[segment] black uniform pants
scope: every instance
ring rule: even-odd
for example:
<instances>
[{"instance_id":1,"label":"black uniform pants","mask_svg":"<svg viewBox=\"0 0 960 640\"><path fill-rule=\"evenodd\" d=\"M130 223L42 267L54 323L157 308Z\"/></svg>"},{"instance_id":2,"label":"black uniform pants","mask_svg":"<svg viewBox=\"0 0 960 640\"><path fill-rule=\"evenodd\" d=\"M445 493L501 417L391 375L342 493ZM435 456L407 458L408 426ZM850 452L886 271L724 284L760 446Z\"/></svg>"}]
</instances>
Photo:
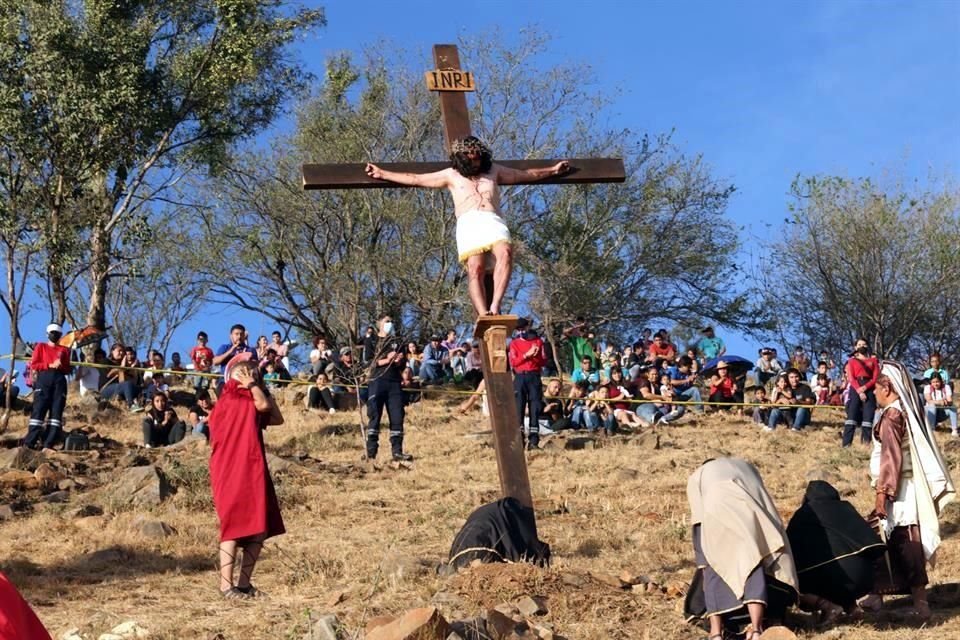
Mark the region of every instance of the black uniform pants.
<instances>
[{"instance_id":1,"label":"black uniform pants","mask_svg":"<svg viewBox=\"0 0 960 640\"><path fill-rule=\"evenodd\" d=\"M542 382L540 373L526 372L524 373L515 373L513 382L518 416L522 428L525 410L529 409L529 432L532 437L535 433L539 438L539 419L543 410L543 401Z\"/></svg>"},{"instance_id":2,"label":"black uniform pants","mask_svg":"<svg viewBox=\"0 0 960 640\"><path fill-rule=\"evenodd\" d=\"M65 374L54 370L40 371L36 376L34 386L33 408L29 422L28 432L23 445L32 449L43 435L43 447L52 447L57 441L62 431L63 415L66 401L67 385Z\"/></svg>"},{"instance_id":3,"label":"black uniform pants","mask_svg":"<svg viewBox=\"0 0 960 640\"><path fill-rule=\"evenodd\" d=\"M389 421L389 435L392 448L395 452L402 452L404 419L405 413L403 391L399 381L378 379L371 382L369 386L367 405L368 422L367 435L367 453L375 455L378 448L378 442L383 409L387 409Z\"/></svg>"},{"instance_id":4,"label":"black uniform pants","mask_svg":"<svg viewBox=\"0 0 960 640\"><path fill-rule=\"evenodd\" d=\"M871 441L873 423L876 407L875 392L871 389L865 392L866 400L862 400L857 392L851 387L846 405L846 418L843 431L842 442L843 447L852 445L857 426L861 426L861 443L867 443Z\"/></svg>"}]
</instances>

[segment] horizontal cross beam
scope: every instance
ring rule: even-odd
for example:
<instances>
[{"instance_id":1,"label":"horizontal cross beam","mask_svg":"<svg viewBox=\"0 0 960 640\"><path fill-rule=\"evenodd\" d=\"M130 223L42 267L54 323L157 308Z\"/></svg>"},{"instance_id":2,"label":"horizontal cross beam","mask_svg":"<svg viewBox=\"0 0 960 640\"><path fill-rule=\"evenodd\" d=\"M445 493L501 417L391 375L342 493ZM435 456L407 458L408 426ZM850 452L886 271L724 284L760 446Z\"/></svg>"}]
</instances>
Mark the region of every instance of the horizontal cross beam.
<instances>
[{"instance_id":1,"label":"horizontal cross beam","mask_svg":"<svg viewBox=\"0 0 960 640\"><path fill-rule=\"evenodd\" d=\"M369 177L365 172L366 163L352 163L350 164L303 164L302 169L303 188L307 190L336 189L391 188L401 188L405 186L394 183ZM625 182L625 168L621 158L600 158L598 159L568 159L572 170L566 174L520 184L572 184ZM385 170L400 172L421 173L438 171L451 166L449 162L403 162L401 163L377 163L377 166ZM516 169L545 168L556 164L558 160L545 160L513 160L497 161L497 164Z\"/></svg>"}]
</instances>

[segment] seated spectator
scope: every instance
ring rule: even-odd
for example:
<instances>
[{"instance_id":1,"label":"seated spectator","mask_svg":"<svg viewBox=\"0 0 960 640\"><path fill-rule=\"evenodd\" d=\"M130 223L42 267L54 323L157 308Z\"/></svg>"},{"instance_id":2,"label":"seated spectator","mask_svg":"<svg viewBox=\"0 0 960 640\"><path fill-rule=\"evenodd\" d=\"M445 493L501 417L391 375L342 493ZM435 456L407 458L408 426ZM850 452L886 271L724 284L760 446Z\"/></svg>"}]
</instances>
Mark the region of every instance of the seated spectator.
<instances>
[{"instance_id":1,"label":"seated spectator","mask_svg":"<svg viewBox=\"0 0 960 640\"><path fill-rule=\"evenodd\" d=\"M647 401L636 406L635 411L644 426L649 426L662 421L666 413L661 409L664 405L669 403L670 398L664 398L659 392L660 371L655 366L647 364L637 381L637 397ZM675 420L676 416L670 419Z\"/></svg>"},{"instance_id":2,"label":"seated spectator","mask_svg":"<svg viewBox=\"0 0 960 640\"><path fill-rule=\"evenodd\" d=\"M782 371L782 365L777 359L775 350L769 347L765 347L759 350L760 358L756 361L754 372L756 373L759 384L766 385L772 379L777 377Z\"/></svg>"},{"instance_id":3,"label":"seated spectator","mask_svg":"<svg viewBox=\"0 0 960 640\"><path fill-rule=\"evenodd\" d=\"M256 357L258 361L263 361L267 356L267 351L270 347L269 341L265 335L260 335L257 340L255 348L256 352Z\"/></svg>"},{"instance_id":4,"label":"seated spectator","mask_svg":"<svg viewBox=\"0 0 960 640\"><path fill-rule=\"evenodd\" d=\"M729 375L728 364L722 360L717 366L717 373L710 379L709 401L712 403L734 403L742 401L742 396L738 392L738 387L736 381ZM717 410L724 411L731 408L722 404ZM742 408L737 412L742 415Z\"/></svg>"},{"instance_id":5,"label":"seated spectator","mask_svg":"<svg viewBox=\"0 0 960 640\"><path fill-rule=\"evenodd\" d=\"M144 397L148 405L157 394L162 394L167 395L169 392L169 385L166 380L165 374L161 372L155 372L151 378L144 392Z\"/></svg>"},{"instance_id":6,"label":"seated spectator","mask_svg":"<svg viewBox=\"0 0 960 640\"><path fill-rule=\"evenodd\" d=\"M641 364L641 362L637 355L634 351L631 345L624 346L620 364L626 376L630 380L634 380L638 377Z\"/></svg>"},{"instance_id":7,"label":"seated spectator","mask_svg":"<svg viewBox=\"0 0 960 640\"><path fill-rule=\"evenodd\" d=\"M277 372L275 363L272 360L268 359L263 369L263 380L268 389L274 392L280 387L280 374Z\"/></svg>"},{"instance_id":8,"label":"seated spectator","mask_svg":"<svg viewBox=\"0 0 960 640\"><path fill-rule=\"evenodd\" d=\"M460 346L457 340L457 334L455 330L449 330L446 339L440 344L451 354L460 347Z\"/></svg>"},{"instance_id":9,"label":"seated spectator","mask_svg":"<svg viewBox=\"0 0 960 640\"><path fill-rule=\"evenodd\" d=\"M12 407L19 394L19 387L13 384L16 373L12 376L7 373L4 369L0 368L0 407L6 408L6 396L8 385L10 388L10 404Z\"/></svg>"},{"instance_id":10,"label":"seated spectator","mask_svg":"<svg viewBox=\"0 0 960 640\"><path fill-rule=\"evenodd\" d=\"M614 415L617 424L629 427L638 427L644 426L633 410L634 405L625 401L633 399L634 395L631 390L634 386L625 380L622 371L617 364L612 369L608 386L608 395L613 402Z\"/></svg>"},{"instance_id":11,"label":"seated spectator","mask_svg":"<svg viewBox=\"0 0 960 640\"><path fill-rule=\"evenodd\" d=\"M471 344L470 342L463 342L461 345L464 355L464 360L465 370L463 378L471 387L475 388L483 378L481 355L480 350L478 345Z\"/></svg>"},{"instance_id":12,"label":"seated spectator","mask_svg":"<svg viewBox=\"0 0 960 640\"><path fill-rule=\"evenodd\" d=\"M726 353L726 348L723 340L715 335L714 328L708 325L702 329L703 337L697 344L697 351L702 359L705 361L720 357Z\"/></svg>"},{"instance_id":13,"label":"seated spectator","mask_svg":"<svg viewBox=\"0 0 960 640\"><path fill-rule=\"evenodd\" d=\"M563 389L561 381L557 379L552 379L547 383L544 395L544 404L541 415L541 420L551 431L558 431L571 428L571 421L567 409L567 405L563 398Z\"/></svg>"},{"instance_id":14,"label":"seated spectator","mask_svg":"<svg viewBox=\"0 0 960 640\"><path fill-rule=\"evenodd\" d=\"M144 444L146 448L167 446L178 442L185 437L185 424L179 420L173 408L169 406L167 396L159 392L153 397L151 406L147 411L142 423Z\"/></svg>"},{"instance_id":15,"label":"seated spectator","mask_svg":"<svg viewBox=\"0 0 960 640\"><path fill-rule=\"evenodd\" d=\"M360 382L361 374L360 366L355 362L353 353L351 347L342 347L339 352L339 358L328 374L334 385L333 389L334 394L353 393L353 387Z\"/></svg>"},{"instance_id":16,"label":"seated spectator","mask_svg":"<svg viewBox=\"0 0 960 640\"><path fill-rule=\"evenodd\" d=\"M653 336L653 341L648 350L646 361L649 363L656 363L660 361L665 361L672 364L676 357L676 349L660 331Z\"/></svg>"},{"instance_id":17,"label":"seated spectator","mask_svg":"<svg viewBox=\"0 0 960 640\"><path fill-rule=\"evenodd\" d=\"M97 367L81 365L76 371L76 377L79 382L81 396L94 395L98 395L100 390L103 385L103 381L107 372L104 368L97 366ZM92 365L103 365L107 363L106 351L101 348L97 348L94 352Z\"/></svg>"},{"instance_id":18,"label":"seated spectator","mask_svg":"<svg viewBox=\"0 0 960 640\"><path fill-rule=\"evenodd\" d=\"M580 360L580 367L574 370L571 376L571 381L575 384L581 382L585 382L590 392L600 383L600 378L599 373L593 370L593 359L585 356Z\"/></svg>"},{"instance_id":19,"label":"seated spectator","mask_svg":"<svg viewBox=\"0 0 960 640\"><path fill-rule=\"evenodd\" d=\"M754 408L752 417L754 423L766 426L769 420L770 408L767 406L758 406ZM764 405L767 403L767 395L765 387L759 385L754 389L753 402L757 404Z\"/></svg>"},{"instance_id":20,"label":"seated spectator","mask_svg":"<svg viewBox=\"0 0 960 640\"><path fill-rule=\"evenodd\" d=\"M795 348L794 352L789 361L789 367L799 371L803 380L806 380L809 371L811 366L811 361L809 357L802 346L798 345Z\"/></svg>"},{"instance_id":21,"label":"seated spectator","mask_svg":"<svg viewBox=\"0 0 960 640\"><path fill-rule=\"evenodd\" d=\"M676 365L669 368L667 374L669 375L675 398L680 400L700 403L702 399L700 389L694 385L698 374L694 371L695 361L688 354L678 359ZM703 404L695 404L692 409L697 413L703 413ZM678 405L677 408L683 413L684 405Z\"/></svg>"},{"instance_id":22,"label":"seated spectator","mask_svg":"<svg viewBox=\"0 0 960 640\"><path fill-rule=\"evenodd\" d=\"M587 427L587 420L586 416L587 410L586 403L589 392L588 386L586 381L574 382L569 393L569 398L566 403L566 412L570 417L570 424L572 429L581 429Z\"/></svg>"},{"instance_id":23,"label":"seated spectator","mask_svg":"<svg viewBox=\"0 0 960 640\"><path fill-rule=\"evenodd\" d=\"M420 370L420 379L424 386L431 384L442 384L445 380L445 369L449 364L449 353L441 344L441 338L437 335L433 335L423 352L423 357Z\"/></svg>"},{"instance_id":24,"label":"seated spectator","mask_svg":"<svg viewBox=\"0 0 960 640\"><path fill-rule=\"evenodd\" d=\"M142 373L143 385L149 385L151 379L156 371L165 369L165 360L163 354L156 350L150 350L148 354L148 361L143 365L149 369Z\"/></svg>"},{"instance_id":25,"label":"seated spectator","mask_svg":"<svg viewBox=\"0 0 960 640\"><path fill-rule=\"evenodd\" d=\"M208 338L206 332L200 331L197 336L196 341L196 345L190 351L189 356L193 364L194 373L207 374L211 373L212 367L212 362L214 357L213 350L207 346ZM204 375L200 375L192 377L192 385L197 393L210 387L212 378Z\"/></svg>"},{"instance_id":26,"label":"seated spectator","mask_svg":"<svg viewBox=\"0 0 960 640\"><path fill-rule=\"evenodd\" d=\"M592 433L598 430L602 427L606 435L613 435L615 432L616 418L614 414L613 408L608 400L609 396L609 390L606 384L601 383L588 397L586 404L586 411L584 415L586 422L587 430Z\"/></svg>"},{"instance_id":27,"label":"seated spectator","mask_svg":"<svg viewBox=\"0 0 960 640\"><path fill-rule=\"evenodd\" d=\"M420 369L423 358L423 356L419 351L415 342L409 342L407 346L406 359L407 357L407 367L411 369L412 375L416 377L420 375Z\"/></svg>"},{"instance_id":28,"label":"seated spectator","mask_svg":"<svg viewBox=\"0 0 960 640\"><path fill-rule=\"evenodd\" d=\"M833 384L825 373L819 373L815 376L814 384L811 389L816 399L816 405L826 405L830 404L834 389Z\"/></svg>"},{"instance_id":29,"label":"seated spectator","mask_svg":"<svg viewBox=\"0 0 960 640\"><path fill-rule=\"evenodd\" d=\"M409 368L405 368L401 373L401 388L403 391L403 398L404 406L408 406L413 403L420 401L422 397L421 391L422 387L421 383L414 379L412 372Z\"/></svg>"},{"instance_id":30,"label":"seated spectator","mask_svg":"<svg viewBox=\"0 0 960 640\"><path fill-rule=\"evenodd\" d=\"M209 439L209 428L208 421L209 415L215 405L208 390L205 389L197 392L195 405L188 410L188 420L191 427L193 435L201 435Z\"/></svg>"},{"instance_id":31,"label":"seated spectator","mask_svg":"<svg viewBox=\"0 0 960 640\"><path fill-rule=\"evenodd\" d=\"M612 344L608 344L601 355L600 358L601 369L609 379L612 368L620 366L620 355L616 352L615 348Z\"/></svg>"},{"instance_id":32,"label":"seated spectator","mask_svg":"<svg viewBox=\"0 0 960 640\"><path fill-rule=\"evenodd\" d=\"M929 357L929 367L924 372L923 377L928 380L932 377L933 374L939 374L944 386L950 386L951 380L949 373L941 367L941 356L938 352L934 352Z\"/></svg>"},{"instance_id":33,"label":"seated spectator","mask_svg":"<svg viewBox=\"0 0 960 640\"><path fill-rule=\"evenodd\" d=\"M932 373L929 379L929 383L924 389L926 424L929 434L933 433L937 424L949 417L951 428L951 436L958 437L958 422L957 409L953 404L951 388L945 384L939 373Z\"/></svg>"},{"instance_id":34,"label":"seated spectator","mask_svg":"<svg viewBox=\"0 0 960 640\"><path fill-rule=\"evenodd\" d=\"M107 371L105 382L100 391L101 400L109 400L116 397L123 397L132 413L138 413L144 411L138 402L141 391L138 372L129 368L139 366L135 353L132 349L126 349L122 344L116 343L111 348L111 353L108 362L114 366Z\"/></svg>"},{"instance_id":35,"label":"seated spectator","mask_svg":"<svg viewBox=\"0 0 960 640\"><path fill-rule=\"evenodd\" d=\"M826 350L822 350L819 355L818 360L818 374L819 372L819 362L825 362L827 370L825 372L831 381L836 382L839 377L839 371L835 361Z\"/></svg>"},{"instance_id":36,"label":"seated spectator","mask_svg":"<svg viewBox=\"0 0 960 640\"><path fill-rule=\"evenodd\" d=\"M813 406L816 402L816 398L809 386L802 382L802 374L797 368L789 368L786 375L786 384L782 385L778 378L778 390L782 390L774 399L774 404L805 405ZM793 431L800 431L810 423L811 414L810 409L804 406L792 408L779 408L775 406L771 411L768 423L768 430L773 431L778 423L782 422L788 425Z\"/></svg>"},{"instance_id":37,"label":"seated spectator","mask_svg":"<svg viewBox=\"0 0 960 640\"><path fill-rule=\"evenodd\" d=\"M676 402L677 394L673 388L671 376L667 371L660 375L660 388L659 393L668 403L658 406L658 410L664 413L662 422L669 423L679 419L685 412L685 406L671 403Z\"/></svg>"},{"instance_id":38,"label":"seated spectator","mask_svg":"<svg viewBox=\"0 0 960 640\"><path fill-rule=\"evenodd\" d=\"M183 365L180 353L174 351L171 355L171 360L169 366L169 370L176 373L172 375L168 375L170 384L178 384L182 380L182 376L177 374L185 372L186 370Z\"/></svg>"},{"instance_id":39,"label":"seated spectator","mask_svg":"<svg viewBox=\"0 0 960 640\"><path fill-rule=\"evenodd\" d=\"M818 375L824 375L831 387L831 393L835 386L835 382L829 372L828 362L820 360L817 364L816 370L811 374L811 383L816 383Z\"/></svg>"},{"instance_id":40,"label":"seated spectator","mask_svg":"<svg viewBox=\"0 0 960 640\"><path fill-rule=\"evenodd\" d=\"M458 344L454 348L449 350L450 356L450 362L449 369L453 380L458 383L462 381L466 373L466 351L469 347L469 343L463 343L462 345Z\"/></svg>"},{"instance_id":41,"label":"seated spectator","mask_svg":"<svg viewBox=\"0 0 960 640\"><path fill-rule=\"evenodd\" d=\"M318 410L327 412L331 414L336 413L335 404L331 382L327 374L322 372L316 376L314 385L310 387L306 399L306 408L310 410Z\"/></svg>"}]
</instances>

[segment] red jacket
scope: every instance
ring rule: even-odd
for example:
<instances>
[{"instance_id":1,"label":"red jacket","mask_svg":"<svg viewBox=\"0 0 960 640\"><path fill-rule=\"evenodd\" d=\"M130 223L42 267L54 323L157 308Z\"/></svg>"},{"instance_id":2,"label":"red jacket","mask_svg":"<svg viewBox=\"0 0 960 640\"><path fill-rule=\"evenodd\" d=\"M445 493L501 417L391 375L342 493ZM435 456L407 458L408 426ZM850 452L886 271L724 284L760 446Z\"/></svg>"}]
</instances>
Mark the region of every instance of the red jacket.
<instances>
[{"instance_id":1,"label":"red jacket","mask_svg":"<svg viewBox=\"0 0 960 640\"><path fill-rule=\"evenodd\" d=\"M57 361L58 365L55 370L65 374L69 374L71 370L70 359L70 351L65 347L58 345L50 345L46 343L37 343L33 351L30 366L31 370L37 374L45 371L50 370L49 364Z\"/></svg>"},{"instance_id":2,"label":"red jacket","mask_svg":"<svg viewBox=\"0 0 960 640\"><path fill-rule=\"evenodd\" d=\"M879 374L879 363L876 357L872 356L865 360L861 360L855 357L851 357L846 364L846 374L849 386L856 392L865 392L874 388ZM862 386L859 380L867 377L867 381Z\"/></svg>"},{"instance_id":3,"label":"red jacket","mask_svg":"<svg viewBox=\"0 0 960 640\"><path fill-rule=\"evenodd\" d=\"M547 364L546 358L544 354L544 344L541 338L537 337L532 339L528 339L521 337L516 337L511 342L509 348L509 362L511 367L515 373L535 373L540 374L542 367ZM537 354L528 358L524 355L535 345L539 347Z\"/></svg>"}]
</instances>

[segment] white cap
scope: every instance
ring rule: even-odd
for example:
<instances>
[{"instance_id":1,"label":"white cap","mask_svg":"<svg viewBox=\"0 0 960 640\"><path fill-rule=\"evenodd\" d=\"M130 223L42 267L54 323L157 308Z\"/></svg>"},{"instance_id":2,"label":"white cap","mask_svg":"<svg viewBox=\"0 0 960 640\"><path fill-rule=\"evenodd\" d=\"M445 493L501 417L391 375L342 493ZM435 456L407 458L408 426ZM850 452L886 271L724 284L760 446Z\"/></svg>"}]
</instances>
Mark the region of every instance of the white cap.
<instances>
[{"instance_id":1,"label":"white cap","mask_svg":"<svg viewBox=\"0 0 960 640\"><path fill-rule=\"evenodd\" d=\"M62 326L56 323L52 323L46 326L46 333L52 333L54 332L62 334L63 332Z\"/></svg>"}]
</instances>

